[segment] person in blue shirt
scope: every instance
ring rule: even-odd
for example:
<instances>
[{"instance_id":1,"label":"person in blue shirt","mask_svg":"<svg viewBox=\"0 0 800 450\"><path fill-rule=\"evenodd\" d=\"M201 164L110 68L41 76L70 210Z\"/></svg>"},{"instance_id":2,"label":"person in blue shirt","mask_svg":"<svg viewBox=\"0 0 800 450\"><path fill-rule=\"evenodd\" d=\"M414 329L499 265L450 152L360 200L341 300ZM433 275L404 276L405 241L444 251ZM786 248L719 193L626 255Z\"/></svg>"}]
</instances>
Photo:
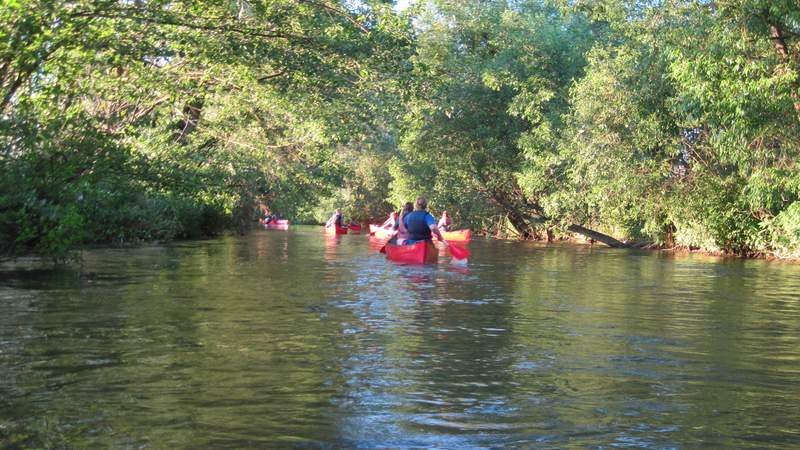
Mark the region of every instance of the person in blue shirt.
<instances>
[{"instance_id":1,"label":"person in blue shirt","mask_svg":"<svg viewBox=\"0 0 800 450\"><path fill-rule=\"evenodd\" d=\"M408 233L408 238L405 243L407 246L421 241L427 241L432 242L432 236L434 235L442 242L447 245L438 228L436 220L427 210L427 199L421 196L416 199L414 207L414 211L403 216L403 223Z\"/></svg>"}]
</instances>

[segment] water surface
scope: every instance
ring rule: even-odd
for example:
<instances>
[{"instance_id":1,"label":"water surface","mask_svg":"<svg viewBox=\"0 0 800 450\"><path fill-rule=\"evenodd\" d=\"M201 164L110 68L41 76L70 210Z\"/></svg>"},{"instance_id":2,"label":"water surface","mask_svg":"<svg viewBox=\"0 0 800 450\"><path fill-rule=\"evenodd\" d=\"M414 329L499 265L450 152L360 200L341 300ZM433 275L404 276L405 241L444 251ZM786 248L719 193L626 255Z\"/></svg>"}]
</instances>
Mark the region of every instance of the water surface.
<instances>
[{"instance_id":1,"label":"water surface","mask_svg":"<svg viewBox=\"0 0 800 450\"><path fill-rule=\"evenodd\" d=\"M83 266L57 270L0 270L0 447L137 448L496 448L799 448L800 439L800 265L562 245L551 246L499 241L473 241L469 264L418 267L389 264L365 236L324 236L313 228L265 230L247 236L129 249L104 249L85 252Z\"/></svg>"}]
</instances>

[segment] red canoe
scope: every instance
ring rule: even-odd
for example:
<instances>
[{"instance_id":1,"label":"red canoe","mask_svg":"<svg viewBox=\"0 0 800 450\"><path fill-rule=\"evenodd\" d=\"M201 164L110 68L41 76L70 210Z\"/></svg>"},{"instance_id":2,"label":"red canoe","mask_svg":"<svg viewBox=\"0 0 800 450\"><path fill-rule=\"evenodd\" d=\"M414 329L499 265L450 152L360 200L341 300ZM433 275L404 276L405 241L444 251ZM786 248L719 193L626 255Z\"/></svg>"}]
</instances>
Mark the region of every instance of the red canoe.
<instances>
[{"instance_id":1,"label":"red canoe","mask_svg":"<svg viewBox=\"0 0 800 450\"><path fill-rule=\"evenodd\" d=\"M441 233L446 241L469 242L471 239L471 229L463 229L465 230L446 231Z\"/></svg>"},{"instance_id":2,"label":"red canoe","mask_svg":"<svg viewBox=\"0 0 800 450\"><path fill-rule=\"evenodd\" d=\"M361 231L362 227L359 225L353 225L351 224L349 228L352 231Z\"/></svg>"},{"instance_id":3,"label":"red canoe","mask_svg":"<svg viewBox=\"0 0 800 450\"><path fill-rule=\"evenodd\" d=\"M389 229L383 228L377 225L369 224L370 235L373 235L378 238L382 238L387 239L393 236L393 230Z\"/></svg>"},{"instance_id":4,"label":"red canoe","mask_svg":"<svg viewBox=\"0 0 800 450\"><path fill-rule=\"evenodd\" d=\"M259 221L264 225L265 225L288 226L290 222L289 221L288 219L274 220L273 220L268 223L264 222L266 221L262 219Z\"/></svg>"},{"instance_id":5,"label":"red canoe","mask_svg":"<svg viewBox=\"0 0 800 450\"><path fill-rule=\"evenodd\" d=\"M400 263L415 264L436 263L438 259L438 251L436 247L433 243L427 241L423 241L410 245L385 245L385 251L388 260Z\"/></svg>"},{"instance_id":6,"label":"red canoe","mask_svg":"<svg viewBox=\"0 0 800 450\"><path fill-rule=\"evenodd\" d=\"M289 225L289 220L284 219L282 220L274 220L268 223L265 223L262 221L263 226L267 228L284 229L288 229Z\"/></svg>"},{"instance_id":7,"label":"red canoe","mask_svg":"<svg viewBox=\"0 0 800 450\"><path fill-rule=\"evenodd\" d=\"M333 234L340 235L347 234L349 229L336 226L332 227L325 227L324 230L327 234Z\"/></svg>"}]
</instances>

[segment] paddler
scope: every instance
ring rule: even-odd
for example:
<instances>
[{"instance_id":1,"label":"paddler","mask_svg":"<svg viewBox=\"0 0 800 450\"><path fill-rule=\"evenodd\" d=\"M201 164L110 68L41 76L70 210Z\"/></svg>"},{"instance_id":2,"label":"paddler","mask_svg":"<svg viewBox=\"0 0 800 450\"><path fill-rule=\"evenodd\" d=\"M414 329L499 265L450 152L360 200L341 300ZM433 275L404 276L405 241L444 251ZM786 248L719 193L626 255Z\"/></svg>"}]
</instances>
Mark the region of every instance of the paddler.
<instances>
[{"instance_id":1,"label":"paddler","mask_svg":"<svg viewBox=\"0 0 800 450\"><path fill-rule=\"evenodd\" d=\"M393 211L390 214L389 218L381 225L381 228L388 229L392 229L396 224L398 215L397 212Z\"/></svg>"},{"instance_id":2,"label":"paddler","mask_svg":"<svg viewBox=\"0 0 800 450\"><path fill-rule=\"evenodd\" d=\"M442 231L448 231L450 226L452 225L452 220L448 215L447 211L443 211L442 215L438 223L438 228Z\"/></svg>"},{"instance_id":3,"label":"paddler","mask_svg":"<svg viewBox=\"0 0 800 450\"><path fill-rule=\"evenodd\" d=\"M409 237L409 233L405 226L404 221L405 215L409 214L414 211L414 207L411 202L407 202L402 209L398 218L394 225L396 240L396 245L403 245Z\"/></svg>"},{"instance_id":4,"label":"paddler","mask_svg":"<svg viewBox=\"0 0 800 450\"><path fill-rule=\"evenodd\" d=\"M403 223L408 232L409 237L404 244L409 245L422 241L427 241L432 242L432 236L434 235L442 242L446 245L448 245L438 229L436 219L427 210L427 199L421 196L416 199L413 212L404 215L403 219Z\"/></svg>"},{"instance_id":5,"label":"paddler","mask_svg":"<svg viewBox=\"0 0 800 450\"><path fill-rule=\"evenodd\" d=\"M335 226L338 228L343 228L343 218L342 214L341 209L337 208L332 216L328 220L326 223L326 228L329 228Z\"/></svg>"}]
</instances>

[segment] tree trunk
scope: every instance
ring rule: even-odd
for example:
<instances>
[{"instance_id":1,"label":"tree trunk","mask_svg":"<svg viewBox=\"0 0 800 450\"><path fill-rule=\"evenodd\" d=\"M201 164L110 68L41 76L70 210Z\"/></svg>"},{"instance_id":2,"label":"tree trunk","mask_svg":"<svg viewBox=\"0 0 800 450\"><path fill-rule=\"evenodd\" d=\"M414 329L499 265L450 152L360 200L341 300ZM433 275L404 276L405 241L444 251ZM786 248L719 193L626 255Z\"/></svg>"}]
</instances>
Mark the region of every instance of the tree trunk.
<instances>
[{"instance_id":1,"label":"tree trunk","mask_svg":"<svg viewBox=\"0 0 800 450\"><path fill-rule=\"evenodd\" d=\"M789 52L784 33L782 27L778 24L774 23L770 23L770 33L775 48L784 64L792 64L794 58ZM790 94L794 101L794 108L797 113L800 114L800 80L796 76L791 85L791 90Z\"/></svg>"},{"instance_id":2,"label":"tree trunk","mask_svg":"<svg viewBox=\"0 0 800 450\"><path fill-rule=\"evenodd\" d=\"M175 134L175 139L177 142L184 143L186 142L186 137L197 127L202 114L204 103L203 99L195 99L185 105L183 109L183 120L179 121L177 125L177 130Z\"/></svg>"},{"instance_id":3,"label":"tree trunk","mask_svg":"<svg viewBox=\"0 0 800 450\"><path fill-rule=\"evenodd\" d=\"M527 198L515 181L483 190L505 213L522 240L540 236L535 226L552 220L544 215L544 210L538 203ZM583 235L614 248L625 248L630 246L612 237L576 224L572 224L567 227L568 231ZM477 177L484 187L488 186L487 179L484 173L476 173ZM547 236L549 242L552 238L552 234L548 229Z\"/></svg>"},{"instance_id":4,"label":"tree trunk","mask_svg":"<svg viewBox=\"0 0 800 450\"><path fill-rule=\"evenodd\" d=\"M605 244L613 248L626 248L630 246L612 237L576 224L572 224L567 227L568 231L575 233L580 234Z\"/></svg>"},{"instance_id":5,"label":"tree trunk","mask_svg":"<svg viewBox=\"0 0 800 450\"><path fill-rule=\"evenodd\" d=\"M530 239L539 236L536 229L535 225L544 223L550 219L542 213L543 209L539 204L525 199L520 190L509 193L495 189L491 194L492 199L503 209L512 225L518 232L521 239ZM612 237L576 224L571 224L566 229L571 232L583 235L614 248L626 248L628 245ZM547 238L550 240L550 233Z\"/></svg>"},{"instance_id":6,"label":"tree trunk","mask_svg":"<svg viewBox=\"0 0 800 450\"><path fill-rule=\"evenodd\" d=\"M27 75L19 74L13 83L9 86L6 94L0 102L0 113L2 113L11 102L15 94L23 82L27 80Z\"/></svg>"},{"instance_id":7,"label":"tree trunk","mask_svg":"<svg viewBox=\"0 0 800 450\"><path fill-rule=\"evenodd\" d=\"M532 210L525 200L519 196L500 189L493 189L490 194L492 199L496 203L501 207L507 216L509 221L518 233L521 239L529 239L537 235L534 225L543 221L536 215L527 212Z\"/></svg>"}]
</instances>

